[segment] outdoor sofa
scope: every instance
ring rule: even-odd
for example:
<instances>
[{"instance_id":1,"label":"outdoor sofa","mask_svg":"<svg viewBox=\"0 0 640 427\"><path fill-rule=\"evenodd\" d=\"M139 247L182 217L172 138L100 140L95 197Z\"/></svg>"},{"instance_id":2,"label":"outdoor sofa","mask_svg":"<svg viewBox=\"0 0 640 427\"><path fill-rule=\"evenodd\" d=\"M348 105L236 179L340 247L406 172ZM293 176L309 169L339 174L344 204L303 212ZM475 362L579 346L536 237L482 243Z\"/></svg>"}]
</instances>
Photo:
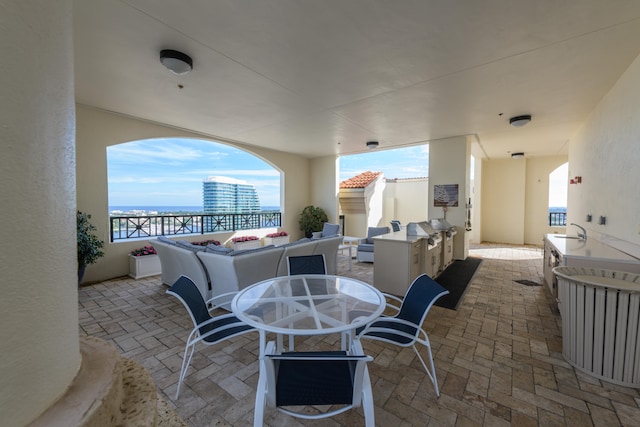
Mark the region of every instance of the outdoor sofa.
<instances>
[{"instance_id":1,"label":"outdoor sofa","mask_svg":"<svg viewBox=\"0 0 640 427\"><path fill-rule=\"evenodd\" d=\"M337 250L342 241L342 236L335 235L331 237L304 239L280 246L266 246L255 249L239 250L234 251L228 248L214 245L204 246L193 245L185 241L174 241L165 237L150 241L158 253L161 263L163 284L171 285L181 274L191 278L198 287L205 300L229 292L235 292L261 280L287 275L287 257L302 255L324 254L327 267L327 274L337 274Z\"/></svg>"}]
</instances>

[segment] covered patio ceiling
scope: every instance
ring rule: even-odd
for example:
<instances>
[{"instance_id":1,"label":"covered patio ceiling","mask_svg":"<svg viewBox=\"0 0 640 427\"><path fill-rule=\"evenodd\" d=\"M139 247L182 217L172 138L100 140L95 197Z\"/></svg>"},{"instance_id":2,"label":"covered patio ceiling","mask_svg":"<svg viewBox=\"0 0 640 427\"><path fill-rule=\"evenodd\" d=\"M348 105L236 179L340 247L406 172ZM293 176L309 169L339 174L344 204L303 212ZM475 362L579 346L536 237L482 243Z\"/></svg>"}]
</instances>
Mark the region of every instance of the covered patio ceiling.
<instances>
[{"instance_id":1,"label":"covered patio ceiling","mask_svg":"<svg viewBox=\"0 0 640 427\"><path fill-rule=\"evenodd\" d=\"M529 157L567 153L567 143L593 109L640 52L640 2L620 0L544 0L462 1L426 0L327 0L320 1L264 0L223 1L219 0L74 0L75 92L79 104L181 128L225 141L233 141L313 157L364 152L366 140L379 140L381 149L422 144L434 139L474 134L488 158L500 158L523 150ZM172 74L158 61L161 49L175 49L189 54L195 63L192 72L180 76ZM509 117L530 113L534 120L523 128L509 126Z\"/></svg>"}]
</instances>

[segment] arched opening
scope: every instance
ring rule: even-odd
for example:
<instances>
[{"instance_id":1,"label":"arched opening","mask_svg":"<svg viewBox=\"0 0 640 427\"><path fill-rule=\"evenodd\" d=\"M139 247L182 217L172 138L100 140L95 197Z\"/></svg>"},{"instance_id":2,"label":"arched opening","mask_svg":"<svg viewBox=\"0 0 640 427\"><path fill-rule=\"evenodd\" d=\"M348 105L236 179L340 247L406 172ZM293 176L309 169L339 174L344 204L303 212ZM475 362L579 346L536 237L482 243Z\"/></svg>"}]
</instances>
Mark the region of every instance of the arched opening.
<instances>
[{"instance_id":1,"label":"arched opening","mask_svg":"<svg viewBox=\"0 0 640 427\"><path fill-rule=\"evenodd\" d=\"M207 140L183 138L161 138L134 141L107 147L108 208L110 216L131 217L172 216L177 217L169 220L137 221L124 221L118 230L124 226L127 230L114 236L112 220L112 241L127 238L149 237L157 235L190 234L257 228L262 228L266 212L277 212L279 218L281 202L281 172L253 154L225 144ZM205 214L227 215L216 218L199 219L195 216ZM212 186L211 181L219 181L221 186Z\"/></svg>"},{"instance_id":2,"label":"arched opening","mask_svg":"<svg viewBox=\"0 0 640 427\"><path fill-rule=\"evenodd\" d=\"M568 189L568 163L564 163L549 174L549 186L548 209L548 226L565 227L566 225L567 193Z\"/></svg>"}]
</instances>

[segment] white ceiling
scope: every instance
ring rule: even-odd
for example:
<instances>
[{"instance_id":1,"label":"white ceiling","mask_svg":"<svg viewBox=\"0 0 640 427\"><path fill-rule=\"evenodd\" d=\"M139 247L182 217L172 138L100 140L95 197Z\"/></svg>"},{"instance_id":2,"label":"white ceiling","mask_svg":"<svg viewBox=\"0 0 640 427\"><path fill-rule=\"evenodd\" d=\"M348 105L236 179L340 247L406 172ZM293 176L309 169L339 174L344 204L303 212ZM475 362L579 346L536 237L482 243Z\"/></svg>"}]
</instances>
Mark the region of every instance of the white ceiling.
<instances>
[{"instance_id":1,"label":"white ceiling","mask_svg":"<svg viewBox=\"0 0 640 427\"><path fill-rule=\"evenodd\" d=\"M640 52L640 0L397 0L76 0L74 4L74 31L76 98L78 103L198 132L207 135L312 157L363 152L367 140L379 140L381 149L418 144L444 137L474 134L489 158L507 157L511 151L525 151L528 157L566 153L566 142ZM176 77L159 63L160 49L179 49L194 59L194 71ZM531 124L518 129L508 125L509 116L532 114Z\"/></svg>"}]
</instances>

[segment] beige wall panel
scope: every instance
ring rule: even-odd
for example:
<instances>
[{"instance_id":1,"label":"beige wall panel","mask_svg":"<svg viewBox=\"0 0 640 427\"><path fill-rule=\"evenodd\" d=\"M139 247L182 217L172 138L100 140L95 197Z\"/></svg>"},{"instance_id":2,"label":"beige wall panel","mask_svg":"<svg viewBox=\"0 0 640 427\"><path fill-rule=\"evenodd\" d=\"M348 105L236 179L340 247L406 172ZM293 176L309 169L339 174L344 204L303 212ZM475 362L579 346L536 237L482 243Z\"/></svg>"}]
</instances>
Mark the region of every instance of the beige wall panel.
<instances>
[{"instance_id":1,"label":"beige wall panel","mask_svg":"<svg viewBox=\"0 0 640 427\"><path fill-rule=\"evenodd\" d=\"M87 283L128 274L129 264L127 254L133 249L145 243L140 241L109 243L108 193L106 147L113 145L143 139L177 137L210 140L227 144L246 151L257 156L282 172L284 178L281 183L283 220L282 229L290 233L293 240L300 238L303 234L299 231L298 216L304 206L310 203L309 160L301 157L282 152L222 141L182 130L84 107L77 106L77 191L78 209L92 214L92 220L98 229L97 233L105 242L105 257L95 264L88 267L85 277ZM206 236L223 241L228 240L232 233L214 233ZM202 240L201 234L184 238L188 240ZM265 229L252 234L260 236L272 230Z\"/></svg>"},{"instance_id":2,"label":"beige wall panel","mask_svg":"<svg viewBox=\"0 0 640 427\"><path fill-rule=\"evenodd\" d=\"M395 208L397 213L398 218L389 218L389 220L394 219L398 219L404 225L410 222L414 222L423 221L429 218L429 197L428 199L429 190L428 179L423 179L419 180L400 180L396 182L396 204Z\"/></svg>"},{"instance_id":3,"label":"beige wall panel","mask_svg":"<svg viewBox=\"0 0 640 427\"><path fill-rule=\"evenodd\" d=\"M498 160L484 160L482 167L482 214L481 237L482 241L518 244L524 243L525 191L526 185L526 159L500 159Z\"/></svg>"},{"instance_id":4,"label":"beige wall panel","mask_svg":"<svg viewBox=\"0 0 640 427\"><path fill-rule=\"evenodd\" d=\"M338 159L334 156L329 156L309 160L310 170L310 185L309 204L320 207L326 212L330 222L338 224L339 212L338 194L339 188L339 164Z\"/></svg>"}]
</instances>

